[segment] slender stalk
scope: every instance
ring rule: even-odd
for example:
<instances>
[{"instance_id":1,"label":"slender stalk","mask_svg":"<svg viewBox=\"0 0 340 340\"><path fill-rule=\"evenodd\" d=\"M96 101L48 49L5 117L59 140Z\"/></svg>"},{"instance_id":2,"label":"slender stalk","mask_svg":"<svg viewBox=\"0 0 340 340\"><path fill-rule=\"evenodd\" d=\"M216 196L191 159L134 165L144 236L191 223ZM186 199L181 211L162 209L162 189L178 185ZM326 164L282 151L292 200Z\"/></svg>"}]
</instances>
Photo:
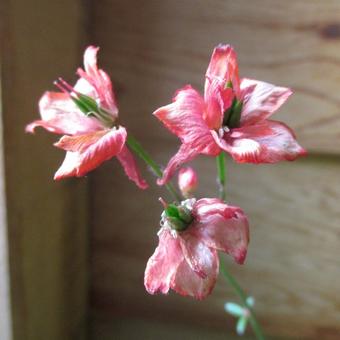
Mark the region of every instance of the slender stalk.
<instances>
[{"instance_id":1,"label":"slender stalk","mask_svg":"<svg viewBox=\"0 0 340 340\"><path fill-rule=\"evenodd\" d=\"M265 340L265 337L261 328L261 327L256 318L253 308L247 304L247 295L236 280L226 268L224 261L221 255L220 256L220 266L222 274L223 274L229 283L233 288L240 298L242 303L244 307L248 309L250 313L249 318L250 323L257 339L261 340Z\"/></svg>"},{"instance_id":2,"label":"slender stalk","mask_svg":"<svg viewBox=\"0 0 340 340\"><path fill-rule=\"evenodd\" d=\"M220 254L220 265L221 271L224 276L240 298L242 303L244 307L248 309L250 313L249 320L253 330L257 339L261 340L265 340L265 338L260 325L257 320L253 308L247 304L247 295L241 287L237 281L227 269L225 265L224 260ZM225 188L226 180L225 171L226 173L225 160L225 156L222 151L219 156L216 157L217 170L218 176L219 191L219 195L222 200L225 200L226 196L226 192Z\"/></svg>"},{"instance_id":3,"label":"slender stalk","mask_svg":"<svg viewBox=\"0 0 340 340\"><path fill-rule=\"evenodd\" d=\"M219 195L220 199L221 199L224 201L226 197L226 191L225 187L226 181L225 171L226 173L225 164L225 155L223 151L216 157L216 160L217 169L218 177Z\"/></svg>"},{"instance_id":4,"label":"slender stalk","mask_svg":"<svg viewBox=\"0 0 340 340\"><path fill-rule=\"evenodd\" d=\"M136 139L130 134L129 133L127 140L127 144L130 148L133 151L151 168L155 175L159 178L161 178L163 174L161 169L159 166L151 157ZM165 185L166 188L176 201L180 201L181 197L177 192L172 183L169 182L169 183Z\"/></svg>"}]
</instances>

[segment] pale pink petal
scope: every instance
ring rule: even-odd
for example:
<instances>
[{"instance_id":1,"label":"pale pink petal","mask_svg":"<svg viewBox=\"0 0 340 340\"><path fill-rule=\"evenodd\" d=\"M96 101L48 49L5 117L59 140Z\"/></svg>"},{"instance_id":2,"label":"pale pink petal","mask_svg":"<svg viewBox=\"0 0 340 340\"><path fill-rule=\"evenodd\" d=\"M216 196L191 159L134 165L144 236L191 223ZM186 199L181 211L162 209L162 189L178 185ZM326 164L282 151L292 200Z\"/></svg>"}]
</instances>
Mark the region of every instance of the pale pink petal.
<instances>
[{"instance_id":1,"label":"pale pink petal","mask_svg":"<svg viewBox=\"0 0 340 340\"><path fill-rule=\"evenodd\" d=\"M78 108L70 98L68 94L53 92L45 92L41 98L39 104L40 112L42 119L33 122L26 127L26 131L32 133L36 127L40 126L51 132L59 134L67 134L71 135L84 134L91 132L97 131L103 128L101 124L97 119L85 116Z\"/></svg>"},{"instance_id":2,"label":"pale pink petal","mask_svg":"<svg viewBox=\"0 0 340 340\"><path fill-rule=\"evenodd\" d=\"M134 181L137 186L142 189L144 189L148 188L148 184L146 182L141 176L137 165L135 160L133 156L129 150L125 145L117 156L117 158L120 162L123 167L126 174L129 178L130 180Z\"/></svg>"},{"instance_id":3,"label":"pale pink petal","mask_svg":"<svg viewBox=\"0 0 340 340\"><path fill-rule=\"evenodd\" d=\"M60 138L60 140L54 144L57 147L66 151L70 151L82 153L83 152L90 146L95 143L109 131L106 130L102 130L94 132L87 134L74 136L70 136L66 135Z\"/></svg>"},{"instance_id":4,"label":"pale pink petal","mask_svg":"<svg viewBox=\"0 0 340 340\"><path fill-rule=\"evenodd\" d=\"M202 117L205 109L205 105L203 100L199 93L190 86L188 85L177 92L173 100L173 103L158 109L153 113L157 118L161 120L166 127L180 138L183 143L190 143L194 140L200 138L200 136L207 134L209 129Z\"/></svg>"},{"instance_id":5,"label":"pale pink petal","mask_svg":"<svg viewBox=\"0 0 340 340\"><path fill-rule=\"evenodd\" d=\"M280 87L267 83L250 79L242 79L241 84L241 88L243 103L241 118L241 126L248 125L252 125L268 118L283 105L288 98L293 93L289 88Z\"/></svg>"},{"instance_id":6,"label":"pale pink petal","mask_svg":"<svg viewBox=\"0 0 340 340\"><path fill-rule=\"evenodd\" d=\"M206 86L205 97L206 109L203 115L203 118L210 129L219 129L222 124L224 113L231 105L233 100L233 92L231 88L225 88L225 82L217 78L206 79Z\"/></svg>"},{"instance_id":7,"label":"pale pink petal","mask_svg":"<svg viewBox=\"0 0 340 340\"><path fill-rule=\"evenodd\" d=\"M247 218L243 211L238 207L230 206L217 199L201 199L195 204L193 212L195 219L195 223L190 230L191 233L208 246L225 252L233 257L238 264L243 264L246 256L249 239L249 227Z\"/></svg>"},{"instance_id":8,"label":"pale pink petal","mask_svg":"<svg viewBox=\"0 0 340 340\"><path fill-rule=\"evenodd\" d=\"M74 90L79 93L84 94L94 99L97 99L97 93L93 86L85 79L83 78L79 78L76 83L74 87Z\"/></svg>"},{"instance_id":9,"label":"pale pink petal","mask_svg":"<svg viewBox=\"0 0 340 340\"><path fill-rule=\"evenodd\" d=\"M150 294L161 293L166 294L169 290L176 274L177 268L183 259L183 255L181 249L178 239L172 236L169 230L162 229L159 234L159 244L154 253L147 262L144 279L144 284L146 289Z\"/></svg>"},{"instance_id":10,"label":"pale pink petal","mask_svg":"<svg viewBox=\"0 0 340 340\"><path fill-rule=\"evenodd\" d=\"M231 155L237 162L244 163L275 163L279 161L286 160L292 161L298 157L306 154L306 152L297 142L294 134L291 129L284 124L276 121L265 120L255 125L241 127L224 134L222 139L215 131L211 132L217 144Z\"/></svg>"},{"instance_id":11,"label":"pale pink petal","mask_svg":"<svg viewBox=\"0 0 340 340\"><path fill-rule=\"evenodd\" d=\"M210 262L210 258L211 252L208 246L199 238L193 233L195 227L195 223L186 230L188 231L179 234L180 242L183 254L188 264L193 271L199 276L204 279L208 276Z\"/></svg>"},{"instance_id":12,"label":"pale pink petal","mask_svg":"<svg viewBox=\"0 0 340 340\"><path fill-rule=\"evenodd\" d=\"M157 180L158 185L163 185L168 182L173 175L176 170L183 164L190 161L200 154L215 156L221 151L214 141L212 137L210 131L209 133L194 141L190 144L182 144L179 149L177 153L171 158L163 173L163 177Z\"/></svg>"},{"instance_id":13,"label":"pale pink petal","mask_svg":"<svg viewBox=\"0 0 340 340\"><path fill-rule=\"evenodd\" d=\"M118 117L118 110L113 90L111 81L108 75L102 70L97 68L97 54L99 47L89 46L86 50L84 54L84 65L85 71L80 68L77 71L78 75L86 80L94 89L96 93L96 99L98 99L100 106L111 114L114 119Z\"/></svg>"},{"instance_id":14,"label":"pale pink petal","mask_svg":"<svg viewBox=\"0 0 340 340\"><path fill-rule=\"evenodd\" d=\"M232 46L228 45L218 45L214 50L206 73L205 94L205 98L210 85L210 79L215 77L224 80L225 85L230 81L232 82L233 88L238 96L240 83L238 70L237 57L235 52Z\"/></svg>"},{"instance_id":15,"label":"pale pink petal","mask_svg":"<svg viewBox=\"0 0 340 340\"><path fill-rule=\"evenodd\" d=\"M114 128L106 131L105 135L101 130L97 135L97 140L93 134L88 135L89 140L86 142L86 136L82 135L68 139L64 137L55 145L61 147L64 149L73 150L67 152L63 163L56 173L54 179L59 180L68 177L74 176L79 177L83 176L88 172L94 169L107 160L120 153L125 143L126 137L126 129L120 126L118 129Z\"/></svg>"},{"instance_id":16,"label":"pale pink petal","mask_svg":"<svg viewBox=\"0 0 340 340\"><path fill-rule=\"evenodd\" d=\"M218 256L216 250L206 247L201 248L197 249L196 257L200 259L200 263L202 267L205 274L206 274L204 279L196 273L192 269L188 263L185 259L181 262L177 269L176 275L172 284L171 287L173 289L178 293L184 296L190 296L200 300L206 298L212 291L214 287L216 282L219 269L219 261Z\"/></svg>"}]
</instances>

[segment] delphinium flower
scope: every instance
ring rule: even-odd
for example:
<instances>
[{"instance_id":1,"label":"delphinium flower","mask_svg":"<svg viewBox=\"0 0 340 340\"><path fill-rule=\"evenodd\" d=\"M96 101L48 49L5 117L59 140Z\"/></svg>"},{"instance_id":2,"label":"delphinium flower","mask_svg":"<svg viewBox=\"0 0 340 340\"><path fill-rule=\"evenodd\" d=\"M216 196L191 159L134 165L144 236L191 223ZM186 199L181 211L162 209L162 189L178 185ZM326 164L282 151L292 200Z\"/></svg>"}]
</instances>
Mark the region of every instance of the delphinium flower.
<instances>
[{"instance_id":1,"label":"delphinium flower","mask_svg":"<svg viewBox=\"0 0 340 340\"><path fill-rule=\"evenodd\" d=\"M187 198L191 196L193 194L197 187L198 183L198 178L196 173L194 169L190 167L185 167L181 169L180 170L178 176L178 185L181 192L183 196Z\"/></svg>"},{"instance_id":2,"label":"delphinium flower","mask_svg":"<svg viewBox=\"0 0 340 340\"><path fill-rule=\"evenodd\" d=\"M147 184L141 176L133 156L126 145L127 131L118 121L118 110L110 78L107 73L97 67L97 56L98 48L89 45L84 54L84 70L80 68L76 71L80 77L74 88L61 78L54 83L62 92L45 92L41 98L39 104L41 119L33 122L26 127L26 131L33 133L36 127L40 126L53 133L63 135L59 141L53 145L66 151L66 156L62 164L53 177L57 180L73 176L80 177L99 166L103 162L115 156L120 162L129 178L139 187L143 189L147 188Z\"/></svg>"},{"instance_id":3,"label":"delphinium flower","mask_svg":"<svg viewBox=\"0 0 340 340\"><path fill-rule=\"evenodd\" d=\"M248 298L247 296L246 302L247 306L242 306L238 304L230 302L225 303L224 307L225 311L237 318L238 318L238 320L236 324L236 331L238 335L244 335L247 325L251 315L250 308L253 308L255 302L253 297L249 296Z\"/></svg>"},{"instance_id":4,"label":"delphinium flower","mask_svg":"<svg viewBox=\"0 0 340 340\"><path fill-rule=\"evenodd\" d=\"M204 98L194 89L189 84L177 92L172 103L156 110L153 114L173 133L179 137L182 143L178 151L171 159L158 183L162 184L166 183L180 165L194 158L199 154L215 156L224 151L230 154L236 162L261 163L275 163L282 160L293 160L300 156L305 154L305 150L297 143L296 138L292 130L283 123L268 119L287 99L293 93L290 89L255 80L239 77L235 50L229 45L219 45L214 50L206 74L204 93Z\"/></svg>"},{"instance_id":5,"label":"delphinium flower","mask_svg":"<svg viewBox=\"0 0 340 340\"><path fill-rule=\"evenodd\" d=\"M158 233L159 243L154 253L149 260L146 267L144 283L147 290L150 294L160 293L167 294L171 288L180 294L202 299L210 294L215 284L219 270L219 261L217 250L222 251L232 256L237 263L242 264L245 260L249 239L249 229L247 217L240 208L228 205L216 198L205 198L197 200L193 198L183 201L179 204L167 204L163 202L165 208L161 217L161 227Z\"/></svg>"}]
</instances>

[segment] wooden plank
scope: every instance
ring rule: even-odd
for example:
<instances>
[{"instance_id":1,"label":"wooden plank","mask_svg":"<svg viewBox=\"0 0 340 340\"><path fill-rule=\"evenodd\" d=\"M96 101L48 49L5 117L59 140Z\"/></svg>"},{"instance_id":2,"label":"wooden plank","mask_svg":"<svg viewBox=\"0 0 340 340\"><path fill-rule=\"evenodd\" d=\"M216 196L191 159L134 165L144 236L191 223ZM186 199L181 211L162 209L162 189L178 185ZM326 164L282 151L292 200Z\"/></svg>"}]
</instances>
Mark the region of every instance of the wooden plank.
<instances>
[{"instance_id":1,"label":"wooden plank","mask_svg":"<svg viewBox=\"0 0 340 340\"><path fill-rule=\"evenodd\" d=\"M312 153L338 154L340 126L338 99L339 78L337 74L340 43L337 27L340 17L339 1L294 1L282 3L262 0L252 1L161 1L151 0L143 3L142 7L135 0L117 1L104 0L94 6L95 41L102 47L101 64L112 76L118 95L122 122L153 151L164 164L177 148L178 140L165 130L150 114L156 108L169 102L174 91L189 82L202 91L204 74L213 47L220 42L231 42L238 50L241 74L294 88L296 93L289 102L275 117L284 121L294 128L302 145ZM337 178L340 167L338 160L314 157L308 160L271 166L231 166L229 178L230 196L232 202L243 207L251 219L252 237L248 261L244 268L230 264L232 270L257 299L258 313L269 335L314 339L338 339L340 315L337 284L340 278L339 262L334 255L339 247L338 223L339 217L337 204L340 195ZM153 322L172 319L189 327L233 328L234 321L225 315L222 308L225 300L235 298L221 279L212 297L205 302L197 302L171 294L167 297L149 297L143 287L143 275L145 264L155 247L160 207L157 199L162 191L154 186L147 195L125 180L121 169L115 163L107 164L95 173L93 185L93 218L94 222L92 275L93 307L97 315L104 315L110 323L115 316L145 318ZM197 163L201 173L201 193L215 196L214 161L205 159Z\"/></svg>"},{"instance_id":2,"label":"wooden plank","mask_svg":"<svg viewBox=\"0 0 340 340\"><path fill-rule=\"evenodd\" d=\"M339 246L338 222L339 218L338 202L340 197L337 175L339 171L340 162L324 159L313 159L292 163L285 163L275 166L242 166L233 164L229 166L228 200L244 208L251 222L251 240L247 263L244 267L230 263L230 268L242 283L256 299L256 308L268 334L279 336L290 336L298 338L318 339L322 334L326 334L328 339L336 339L339 333L340 311L338 295L339 261L335 255ZM197 325L219 329L232 329L233 321L223 313L223 303L227 300L238 301L221 277L212 296L204 302L198 302L171 294L166 297L149 296L143 288L143 274L148 257L152 254L157 242L156 236L161 208L157 202L158 190L153 189L146 195L124 181L119 167L99 170L94 204L96 225L93 242L93 296L94 308L98 314L114 317L141 317L156 321L175 320L180 324ZM196 163L201 175L200 194L210 197L215 196L214 161L206 158ZM120 192L118 201L115 197L116 192Z\"/></svg>"},{"instance_id":3,"label":"wooden plank","mask_svg":"<svg viewBox=\"0 0 340 340\"><path fill-rule=\"evenodd\" d=\"M0 338L4 340L11 340L11 314L9 284L10 280L9 279L8 248L7 220L6 207L4 166L3 143L3 132L2 119L0 122ZM0 117L2 117L2 108L0 107ZM1 92L0 94L0 105L1 107Z\"/></svg>"},{"instance_id":4,"label":"wooden plank","mask_svg":"<svg viewBox=\"0 0 340 340\"><path fill-rule=\"evenodd\" d=\"M85 34L83 1L68 1L64 0L55 2L35 0L28 4L21 0L6 1L6 11L2 13L5 29L2 48L3 62L3 111L5 150L5 161L11 282L11 299L13 310L13 339L41 340L84 339L87 319L87 180L58 182L53 182L53 174L65 155L53 148L52 143L57 138L40 131L34 138L24 133L25 125L38 117L37 103L40 96L45 90L53 88L52 81L61 75L71 81L75 78L73 74L82 61L82 53Z\"/></svg>"},{"instance_id":5,"label":"wooden plank","mask_svg":"<svg viewBox=\"0 0 340 340\"><path fill-rule=\"evenodd\" d=\"M142 10L137 0L118 1L104 0L94 6L94 22L96 40L103 48L102 60L108 67L123 93L120 97L121 107L134 114L133 120L136 126L158 106L168 103L176 90L189 82L202 92L205 71L208 64L213 47L221 42L233 44L238 52L241 75L291 87L296 93L274 118L285 121L296 130L302 145L312 152L339 153L340 121L338 91L340 84L338 74L340 62L340 3L334 0L318 1L303 0L280 3L267 0L245 1L167 0L163 1L151 0L143 3ZM136 112L135 103L139 104ZM155 131L154 134L163 135Z\"/></svg>"}]
</instances>

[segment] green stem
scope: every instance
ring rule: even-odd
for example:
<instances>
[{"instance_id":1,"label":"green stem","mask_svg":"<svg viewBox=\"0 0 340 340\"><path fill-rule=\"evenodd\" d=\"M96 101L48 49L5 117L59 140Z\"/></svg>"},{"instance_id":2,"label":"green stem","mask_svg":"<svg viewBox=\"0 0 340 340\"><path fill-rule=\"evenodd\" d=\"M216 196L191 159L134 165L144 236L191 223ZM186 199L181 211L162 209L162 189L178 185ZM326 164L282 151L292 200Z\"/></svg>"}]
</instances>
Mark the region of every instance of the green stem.
<instances>
[{"instance_id":1,"label":"green stem","mask_svg":"<svg viewBox=\"0 0 340 340\"><path fill-rule=\"evenodd\" d=\"M223 274L229 283L234 289L240 298L244 307L248 309L250 313L249 320L257 339L261 340L265 340L265 338L262 330L261 327L256 318L253 308L247 304L247 295L236 280L226 268L223 258L220 255L220 266L222 274Z\"/></svg>"},{"instance_id":2,"label":"green stem","mask_svg":"<svg viewBox=\"0 0 340 340\"><path fill-rule=\"evenodd\" d=\"M265 338L260 325L257 320L253 308L247 304L247 295L236 280L232 275L227 269L224 262L222 256L220 256L220 265L221 271L229 283L235 291L241 300L244 307L248 309L250 313L249 320L257 339L264 340ZM225 167L225 156L222 151L219 156L216 157L217 170L218 176L219 191L219 195L222 200L225 200L226 196L226 192L225 188L226 180L225 174L226 170Z\"/></svg>"},{"instance_id":3,"label":"green stem","mask_svg":"<svg viewBox=\"0 0 340 340\"><path fill-rule=\"evenodd\" d=\"M155 175L159 178L161 178L163 174L161 169L159 166L151 157L136 139L130 134L129 133L127 140L127 144L130 148L133 151L152 169ZM172 183L168 182L165 186L170 193L176 201L180 201L181 197L177 192Z\"/></svg>"},{"instance_id":4,"label":"green stem","mask_svg":"<svg viewBox=\"0 0 340 340\"><path fill-rule=\"evenodd\" d=\"M217 171L218 175L219 195L220 199L225 200L226 196L225 184L226 180L225 173L225 155L223 151L221 151L221 152L216 158Z\"/></svg>"}]
</instances>

